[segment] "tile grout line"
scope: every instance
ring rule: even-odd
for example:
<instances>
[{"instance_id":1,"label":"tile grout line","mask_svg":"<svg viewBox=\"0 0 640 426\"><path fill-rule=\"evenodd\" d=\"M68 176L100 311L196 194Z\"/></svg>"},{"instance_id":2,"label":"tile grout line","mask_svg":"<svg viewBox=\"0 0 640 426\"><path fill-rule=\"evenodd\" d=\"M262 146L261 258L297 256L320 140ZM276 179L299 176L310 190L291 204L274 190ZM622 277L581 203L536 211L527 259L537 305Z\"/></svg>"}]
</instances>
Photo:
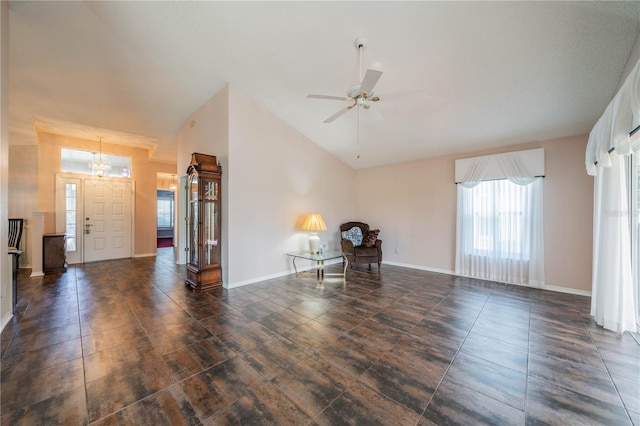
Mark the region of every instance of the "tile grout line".
<instances>
[{"instance_id":1,"label":"tile grout line","mask_svg":"<svg viewBox=\"0 0 640 426\"><path fill-rule=\"evenodd\" d=\"M424 416L425 412L431 403L439 388L456 358L459 351L477 320L477 318L480 314L479 312L474 322L465 336L465 337L456 351L454 355L435 388L427 403L418 418L418 425L420 421ZM443 303L451 294L450 291L446 296L442 297L442 299L419 321L421 321L428 317L430 313ZM483 309L486 304L486 300L483 306ZM415 328L415 326L411 328Z\"/></svg>"},{"instance_id":2,"label":"tile grout line","mask_svg":"<svg viewBox=\"0 0 640 426\"><path fill-rule=\"evenodd\" d=\"M491 290L488 295L487 298L469 330L460 345L444 373L422 413L421 418L423 418L428 407L431 403L439 388L444 381L449 371L467 339L482 313L492 295L494 294L494 290ZM484 393L484 392L474 389L464 384L461 385L490 399L501 403L520 411L522 411L525 416L525 423L526 425L527 404L526 406L527 396L527 386L526 388L527 378L525 381L525 396L524 400L526 409L522 410L510 404L497 400L493 397ZM491 361L476 357L477 358L513 371L517 371L510 368L502 366ZM528 342L530 338L530 331L528 331ZM528 361L529 357L527 355L527 369L528 367ZM525 373L525 379L529 375ZM530 303L528 303L530 310Z\"/></svg>"},{"instance_id":3,"label":"tile grout line","mask_svg":"<svg viewBox=\"0 0 640 426\"><path fill-rule=\"evenodd\" d=\"M621 405L624 409L627 416L631 425L635 424L630 412L622 396L618 387L606 362L603 357L596 339L594 339L593 335L590 328L585 325L585 329L586 329L590 338L607 373L608 378L613 386L620 401Z\"/></svg>"},{"instance_id":4,"label":"tile grout line","mask_svg":"<svg viewBox=\"0 0 640 426\"><path fill-rule=\"evenodd\" d=\"M142 325L138 317L127 300L122 293L122 291L108 268L104 264L104 262L100 262L105 269L113 286L117 289L118 294L129 309L147 338L150 339L146 330ZM113 412L107 414L97 419L90 421L88 413L87 414L87 424L92 424L99 421L104 418L109 417L139 402L147 399L169 388L168 386L133 402ZM87 412L89 407L88 400L88 396L86 376L86 369L84 369L85 379L85 389L87 405ZM83 366L84 368L84 348L82 348L83 358ZM155 286L151 280L149 280L152 286ZM82 341L82 330L81 332L81 343ZM77 279L76 284L77 286Z\"/></svg>"},{"instance_id":5,"label":"tile grout line","mask_svg":"<svg viewBox=\"0 0 640 426\"><path fill-rule=\"evenodd\" d=\"M428 310L426 315L421 315L421 318L416 322L411 319L411 321L415 323L412 325L409 323L400 321L400 322L393 321L394 327L399 325L404 328L408 326L406 330L399 329L403 332L397 336L400 336L389 341L392 343L386 351L376 358L372 365L365 369L364 369L362 373L352 375L349 379L344 381L340 380L342 382L350 384L345 387L343 391L341 392L331 400L328 403L310 422L311 424L315 419L326 418L327 416L330 418L335 415L334 410L330 408L333 404L337 404L336 401L341 398L344 400L346 391L347 392L353 391L357 383L363 384L363 389L366 388L368 393L370 389L371 389L375 392L371 396L378 395L391 403L392 402L400 407L409 408L395 400L396 396L395 394L387 392L385 388L382 387L374 388L369 388L368 385L364 385L363 382L358 382L358 380L362 379L362 375L370 371L380 361L383 356L392 352L396 348L400 347L400 343L398 342L398 338L402 339L402 336L412 335L408 330L417 330L417 323L424 320L426 318L430 318L435 319L436 313L432 313L433 310L443 306L447 307L447 309L452 308L457 308L456 312L465 312L467 308L471 311L476 310L473 305L478 302L478 299L470 298L468 299L470 304L464 304L465 297L459 300L457 298L457 293L449 288L448 293L443 298L442 294L438 296L439 300L429 312ZM483 321L492 318L485 316L494 311L498 313L504 308L506 309L507 305L503 306L497 304L493 302L500 302L503 296L508 297L510 296L497 288L493 289L486 286L480 288L482 292L475 292L467 291L466 284L463 282L459 289L463 291L463 296L471 295L475 294L477 296L481 295L486 298L482 305L475 305L480 307L474 319L469 327L470 327L466 333L460 334L452 330L450 333L446 333L452 338L457 335L453 341L460 339L460 343L455 351L449 351L452 356L448 364L443 365L447 367L443 374L438 378L440 379L435 389L427 402L427 404L420 415L418 412L418 423L424 418L426 420L425 414L428 410L429 405L433 403L435 395L442 386L447 375L448 374L454 374L451 371L452 366L461 352L466 355L468 354L473 355L469 348L464 349L464 346L467 342L472 343L469 337L474 338L470 334L475 326L478 326L480 320L480 316L483 316ZM529 377L529 371L532 364L531 354L532 348L535 349L536 345L531 344L536 343L536 339L539 334L533 334L531 331L531 327L535 326L539 320L536 316L534 319L531 315L532 312L543 312L539 306L541 307L546 303L541 299L534 299L533 296L528 299L528 303L525 305L522 303L524 309L528 309L529 314L528 323L528 336L526 348L527 352L526 365L525 398L524 402L525 422L528 417L528 410L530 409L530 405L535 408L535 404L529 404L529 390L535 388L535 385L529 383L530 379L535 381L536 375ZM168 290L169 292L171 283L163 279L160 281L160 285L156 285L154 280L150 279L153 275L153 270L140 273L140 278L144 278L145 282L141 287L146 287L146 283L149 282L160 290L157 296L163 298L159 293L161 293L166 296L182 310L188 315L184 318L190 318L199 323L201 321L196 319L193 315L199 315L203 312L208 312L207 306L198 303L194 304L188 303L184 307L177 304L175 300L168 296ZM588 322L586 318L582 321L583 325L589 331L582 329L590 334L592 345L594 343L598 352L593 354L593 360L597 362L598 356L603 363L604 361L605 367L610 366L612 371L606 370L611 380L613 379L613 373L619 374L617 367L619 366L616 360L618 358L612 358L614 362L612 363L605 363L602 355L608 347L608 340L595 340L597 329L588 327ZM157 391L135 401L110 413L104 415L100 420L122 412L125 410L129 410L124 413L124 415L129 416L129 411L136 412L138 409L131 410L131 407L142 401L151 399L155 400L158 399L157 395L162 392L167 390L172 384L168 387L165 387ZM392 300L398 301L405 297L409 299L411 294L418 294L418 290L409 289L409 292L400 297L395 296L402 293L397 291L397 287L392 285L386 289L391 290ZM146 305L143 299L139 299L137 297L136 290L131 293L123 286L120 288L124 288L129 298L125 300L129 308L135 305L138 300L142 303ZM79 311L80 306L79 299L79 295L80 275L79 273L73 277L74 281L69 285L75 286L76 290L75 300ZM88 396L86 384L86 380L89 371L85 369L84 359L85 353L85 348L81 346L83 361L83 371L85 386L85 401L88 402ZM377 315L377 312L385 312L386 310L392 304L386 304L383 306L370 306L374 308L367 311L371 312L375 310L376 314L367 318L372 318L373 316ZM124 283L128 275L123 274L119 275L117 271L113 271L113 275L109 278L115 278L120 279ZM351 300L351 298L356 296L351 292L343 292L344 296L348 296L346 298L340 297L335 298L334 300ZM144 311L139 311L138 314L133 313L138 322L144 319ZM90 301L90 294L86 293L83 293L83 304ZM263 291L264 286L255 289L255 293L261 295L268 294ZM88 322L82 323L80 316L77 321L81 321L79 325L81 331L83 323L86 327L92 326L92 323ZM35 310L30 312L40 312L40 305L33 304L29 306L32 310L35 306ZM395 274L390 281L398 281L402 281L400 274ZM301 291L300 294L310 297L314 297L313 292ZM345 369L341 371L351 371L358 372L359 368L354 371L353 368L349 368L349 364L345 364ZM218 302L222 299L212 295L211 303ZM181 295L172 293L177 300L185 300ZM230 353L233 357L237 356L236 352L229 348ZM333 362L327 361L332 366L343 365L343 363L334 364ZM132 273L134 277L137 270L137 265L132 265L135 269ZM71 298L69 307L73 310L73 298ZM479 393L488 397L495 401L495 399L485 394L484 391L479 392ZM229 305L231 307L240 311L237 304L233 304L233 306ZM455 305L451 305L443 300L447 300L455 302ZM163 265L160 275L162 275L167 268ZM15 335L15 338L20 345L20 336ZM341 336L344 335L354 328L342 332ZM247 365L248 361L241 359L243 365ZM617 388L616 388L619 398L623 397ZM518 294L514 293L510 293L512 296L517 298ZM392 398L381 392L389 393L389 395L393 395ZM388 280L387 280L379 287L384 287ZM141 291L139 295L142 296L147 293ZM423 304L425 306L429 305L433 302L428 302ZM55 290L55 287L49 287L51 286L45 288ZM196 417L193 417L193 421L200 420ZM527 300L523 297L520 301L524 302ZM519 328L524 329L521 322L517 322L521 324ZM584 313L585 308L578 308ZM253 370L253 366L248 365L249 369ZM205 370L209 369L215 366L208 366ZM356 305L359 309L364 306L360 305ZM200 373L195 373L189 377L195 376ZM381 319L377 318L371 321L378 321ZM471 389L467 385L463 385L467 389ZM90 282L94 275L92 273L89 282ZM179 277L179 274L172 274L176 277ZM174 383L181 383L183 382L178 380ZM287 309L292 310L288 307L283 307L283 309ZM73 272L80 272L79 268ZM175 286L178 287L178 281L176 281ZM483 315L485 308L488 311ZM82 330L81 332L81 345L82 343ZM323 407L319 403L317 407ZM627 409L627 415L631 414ZM149 289L143 288L140 290L147 290ZM468 320L461 320L466 323ZM145 329L145 336L148 336ZM88 411L88 404L85 410ZM111 419L118 419L115 416ZM448 283L443 281L443 285ZM407 310L409 313L409 308L407 305ZM455 319L452 315L450 319ZM15 334L11 334L12 339ZM143 404L147 407L148 403ZM227 347L223 341L222 344ZM191 345L195 345L199 343L194 343ZM414 414L417 412L411 410ZM326 415L321 416L323 412ZM561 306L565 306L562 302ZM264 327L270 328L268 325ZM521 347L525 347L522 343ZM86 348L88 352L89 346ZM482 355L478 354L478 358ZM443 333L446 331L443 328ZM606 359L609 359L608 354ZM122 417L122 414L117 415ZM401 304L400 302L396 307ZM624 363L628 362L623 360ZM435 287L434 290L438 290ZM380 293L378 296L382 296ZM366 300L369 300L368 296ZM262 300L268 300L267 298ZM101 305L95 305L99 307ZM489 329L485 330L489 332ZM600 351L602 348L602 354ZM373 411L377 413L379 411ZM483 326L482 325L484 331L484 324ZM216 337L215 334L211 333ZM70 287L70 289L74 287ZM205 327L205 329L209 329ZM626 343L625 339L624 343ZM88 412L87 417L88 419Z\"/></svg>"},{"instance_id":6,"label":"tile grout line","mask_svg":"<svg viewBox=\"0 0 640 426\"><path fill-rule=\"evenodd\" d=\"M324 407L307 425L311 424L325 411L346 392L348 391L350 387L357 383L361 377L365 374L379 362L385 354L390 353L396 345L398 338L395 343L387 350L380 355L370 366L354 379L353 383L349 386ZM364 383L360 382L361 384L382 397L418 415L418 422L420 421L421 415L405 405L382 393L379 390L371 388ZM339 337L346 335L350 331L361 325L382 311L378 311L373 315L367 318L357 325L346 331ZM425 318L428 314L425 314L418 322ZM408 330L398 330L408 334ZM411 327L411 328L415 327L415 324Z\"/></svg>"},{"instance_id":7,"label":"tile grout line","mask_svg":"<svg viewBox=\"0 0 640 426\"><path fill-rule=\"evenodd\" d=\"M80 315L80 305L78 280L77 271L77 267L76 266L68 268L67 272L68 274L69 270L73 271L76 297L76 301L78 318L78 323L80 338L80 345L82 361L83 371L83 379L85 403L85 413L86 423L89 424L89 401L87 385L87 372L85 358L85 354L83 342L82 323Z\"/></svg>"}]
</instances>

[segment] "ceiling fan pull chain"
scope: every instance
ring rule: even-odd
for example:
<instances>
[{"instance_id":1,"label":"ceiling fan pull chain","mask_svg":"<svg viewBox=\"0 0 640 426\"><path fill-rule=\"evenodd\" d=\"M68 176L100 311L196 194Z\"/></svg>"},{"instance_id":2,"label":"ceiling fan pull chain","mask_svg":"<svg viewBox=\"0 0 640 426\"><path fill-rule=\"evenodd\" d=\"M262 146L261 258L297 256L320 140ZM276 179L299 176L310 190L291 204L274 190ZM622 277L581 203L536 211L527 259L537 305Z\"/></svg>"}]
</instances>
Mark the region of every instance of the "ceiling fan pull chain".
<instances>
[{"instance_id":1,"label":"ceiling fan pull chain","mask_svg":"<svg viewBox=\"0 0 640 426\"><path fill-rule=\"evenodd\" d=\"M360 144L360 108L357 108L356 126L357 126L356 130L357 154L357 159L360 159L360 153L361 149Z\"/></svg>"},{"instance_id":2,"label":"ceiling fan pull chain","mask_svg":"<svg viewBox=\"0 0 640 426\"><path fill-rule=\"evenodd\" d=\"M357 112L357 142L358 148L360 145L360 130L359 132L360 126L360 110L358 107Z\"/></svg>"}]
</instances>

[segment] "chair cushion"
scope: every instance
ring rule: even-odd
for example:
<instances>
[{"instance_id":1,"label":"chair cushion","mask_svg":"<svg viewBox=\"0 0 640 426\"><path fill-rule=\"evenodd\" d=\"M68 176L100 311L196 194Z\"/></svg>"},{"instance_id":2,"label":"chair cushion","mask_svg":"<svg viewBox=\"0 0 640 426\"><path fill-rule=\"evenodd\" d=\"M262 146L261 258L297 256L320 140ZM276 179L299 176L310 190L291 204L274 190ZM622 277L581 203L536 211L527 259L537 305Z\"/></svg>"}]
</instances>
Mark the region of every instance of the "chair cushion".
<instances>
[{"instance_id":1,"label":"chair cushion","mask_svg":"<svg viewBox=\"0 0 640 426\"><path fill-rule=\"evenodd\" d=\"M377 248L376 247L372 247L368 248L363 246L359 247L354 248L356 256L360 258L365 257L372 257L377 258L378 254Z\"/></svg>"},{"instance_id":2,"label":"chair cushion","mask_svg":"<svg viewBox=\"0 0 640 426\"><path fill-rule=\"evenodd\" d=\"M379 229L373 229L375 230L370 230L366 232L363 238L362 245L366 247L374 247L379 233Z\"/></svg>"},{"instance_id":3,"label":"chair cushion","mask_svg":"<svg viewBox=\"0 0 640 426\"><path fill-rule=\"evenodd\" d=\"M362 244L363 236L362 232L360 228L356 226L353 227L347 231L343 231L341 234L342 238L345 239L349 240L353 243L354 247L360 246Z\"/></svg>"}]
</instances>

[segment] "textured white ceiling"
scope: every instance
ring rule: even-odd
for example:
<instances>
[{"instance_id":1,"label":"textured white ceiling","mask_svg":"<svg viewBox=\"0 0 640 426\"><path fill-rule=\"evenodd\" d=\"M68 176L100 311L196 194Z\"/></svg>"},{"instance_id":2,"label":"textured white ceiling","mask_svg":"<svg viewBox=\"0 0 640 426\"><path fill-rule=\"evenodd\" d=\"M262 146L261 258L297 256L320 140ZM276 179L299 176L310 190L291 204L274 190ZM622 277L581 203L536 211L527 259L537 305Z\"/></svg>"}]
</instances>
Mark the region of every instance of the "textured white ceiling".
<instances>
[{"instance_id":1,"label":"textured white ceiling","mask_svg":"<svg viewBox=\"0 0 640 426\"><path fill-rule=\"evenodd\" d=\"M10 144L36 144L34 121L73 136L75 127L86 137L95 128L108 140L111 132L122 143L157 145L152 158L167 162L176 158L175 135L192 112L229 82L299 131L353 167L359 168L491 147L587 133L613 96L639 30L640 2L97 2L16 2L10 2ZM384 118L375 122L368 111L361 111L359 144L357 140L355 109L328 125L321 122L344 106L340 101L306 99L308 92L344 96L348 88L359 82L355 40L359 35L369 39L363 55L364 68L375 64L385 71L375 90L382 100L373 106Z\"/></svg>"}]
</instances>

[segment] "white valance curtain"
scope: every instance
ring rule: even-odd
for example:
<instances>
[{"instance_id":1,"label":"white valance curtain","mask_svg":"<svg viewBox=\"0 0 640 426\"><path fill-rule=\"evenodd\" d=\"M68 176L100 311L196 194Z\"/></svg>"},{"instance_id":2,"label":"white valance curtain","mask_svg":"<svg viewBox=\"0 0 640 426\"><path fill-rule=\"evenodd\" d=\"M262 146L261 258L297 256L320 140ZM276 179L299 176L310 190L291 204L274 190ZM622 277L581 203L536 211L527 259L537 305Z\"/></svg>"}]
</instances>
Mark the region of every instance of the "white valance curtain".
<instances>
[{"instance_id":1,"label":"white valance curtain","mask_svg":"<svg viewBox=\"0 0 640 426\"><path fill-rule=\"evenodd\" d=\"M619 91L610 103L590 133L586 153L586 167L589 175L597 176L600 169L612 166L610 153L614 150L617 154L622 156L631 154L630 132L640 125L640 62L638 62L627 78Z\"/></svg>"},{"instance_id":2,"label":"white valance curtain","mask_svg":"<svg viewBox=\"0 0 640 426\"><path fill-rule=\"evenodd\" d=\"M544 264L542 182L540 175L544 175L544 150L534 150L492 155L462 160L464 164L456 162L458 206L457 211L456 259L456 274L502 282L538 287L544 287ZM489 172L493 180L484 181Z\"/></svg>"},{"instance_id":3,"label":"white valance curtain","mask_svg":"<svg viewBox=\"0 0 640 426\"><path fill-rule=\"evenodd\" d=\"M632 152L629 133L640 124L640 62L638 62L620 89L590 133L586 153L586 169L590 175L595 176L594 197L592 292L591 314L599 325L617 332L636 331L636 310L634 298L631 258L629 200L626 182L624 157Z\"/></svg>"},{"instance_id":4,"label":"white valance curtain","mask_svg":"<svg viewBox=\"0 0 640 426\"><path fill-rule=\"evenodd\" d=\"M532 181L534 177L544 176L544 148L533 149L456 160L455 165L455 182L466 187L472 187L484 180L505 179L509 179L518 184L526 184Z\"/></svg>"}]
</instances>

